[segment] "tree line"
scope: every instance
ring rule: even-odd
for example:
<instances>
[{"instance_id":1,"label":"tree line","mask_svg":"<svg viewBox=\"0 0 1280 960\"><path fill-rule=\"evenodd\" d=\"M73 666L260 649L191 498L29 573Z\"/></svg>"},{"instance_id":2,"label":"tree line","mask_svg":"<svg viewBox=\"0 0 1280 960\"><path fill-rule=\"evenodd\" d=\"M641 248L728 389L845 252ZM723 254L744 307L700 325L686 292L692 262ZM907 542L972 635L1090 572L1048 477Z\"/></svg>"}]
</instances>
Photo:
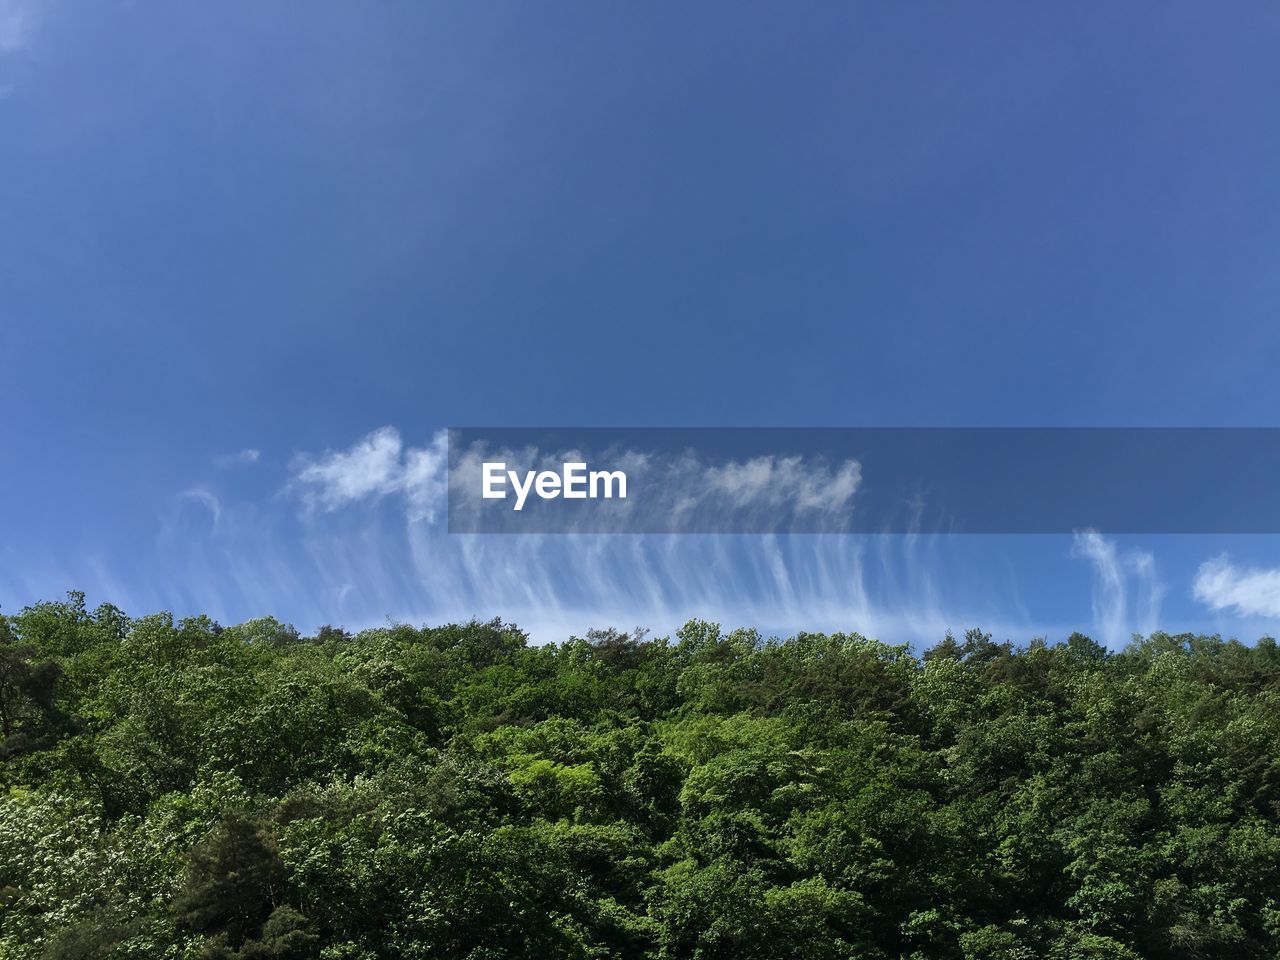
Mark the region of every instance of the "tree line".
<instances>
[{"instance_id":1,"label":"tree line","mask_svg":"<svg viewBox=\"0 0 1280 960\"><path fill-rule=\"evenodd\" d=\"M921 652L851 634L800 634L782 641L694 620L667 639L609 629L539 647L502 620L423 627L395 624L354 634L326 626L309 637L269 617L225 628L208 618L132 617L74 594L0 619L0 958L147 958L320 960L562 958L1030 960L1034 958L1272 958L1280 952L1280 651L1270 637L1250 646L1218 637L1154 634L1113 652L1081 635L1014 646L975 629Z\"/></svg>"}]
</instances>

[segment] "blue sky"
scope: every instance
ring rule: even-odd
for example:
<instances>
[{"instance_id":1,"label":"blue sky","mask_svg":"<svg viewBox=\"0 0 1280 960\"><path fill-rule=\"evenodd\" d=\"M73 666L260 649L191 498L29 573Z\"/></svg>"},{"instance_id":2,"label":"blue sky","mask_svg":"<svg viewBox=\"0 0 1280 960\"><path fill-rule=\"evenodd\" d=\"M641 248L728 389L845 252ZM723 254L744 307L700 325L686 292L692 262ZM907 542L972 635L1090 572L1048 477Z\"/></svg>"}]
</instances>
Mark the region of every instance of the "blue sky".
<instances>
[{"instance_id":1,"label":"blue sky","mask_svg":"<svg viewBox=\"0 0 1280 960\"><path fill-rule=\"evenodd\" d=\"M209 611L227 622L271 612L300 626L500 614L534 626L542 638L607 622L663 627L694 613L782 629L842 626L906 640L981 623L1018 639L1080 627L1115 641L1134 628L1213 629L1251 639L1280 621L1280 543L1261 537L839 539L814 542L459 541L412 511L394 478L336 509L306 510L297 476L391 427L399 471L447 425L1275 425L1280 404L1280 110L1280 13L1272 4L854 5L345 4L72 3L0 0L0 604L5 611L76 587L131 610Z\"/></svg>"}]
</instances>

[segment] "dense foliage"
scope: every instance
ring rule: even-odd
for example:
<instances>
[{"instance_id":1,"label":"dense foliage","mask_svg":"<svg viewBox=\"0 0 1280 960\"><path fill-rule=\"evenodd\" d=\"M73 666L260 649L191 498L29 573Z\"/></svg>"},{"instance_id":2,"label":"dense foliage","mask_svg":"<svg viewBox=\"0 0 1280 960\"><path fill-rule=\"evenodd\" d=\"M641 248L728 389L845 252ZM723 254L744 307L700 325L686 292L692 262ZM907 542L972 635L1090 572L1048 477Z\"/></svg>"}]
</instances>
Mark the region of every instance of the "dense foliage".
<instances>
[{"instance_id":1,"label":"dense foliage","mask_svg":"<svg viewBox=\"0 0 1280 960\"><path fill-rule=\"evenodd\" d=\"M109 605L89 612L78 595L0 620L0 958L590 958L1274 958L1280 949L1280 654L1269 638L1252 647L1208 637L1154 635L1114 654L1083 637L1015 649L975 630L919 656L857 635L801 635L781 643L692 621L668 641L606 631L540 648L501 621L426 628L393 625L352 636L329 627L308 638L269 618L224 628L207 619L129 618Z\"/></svg>"}]
</instances>

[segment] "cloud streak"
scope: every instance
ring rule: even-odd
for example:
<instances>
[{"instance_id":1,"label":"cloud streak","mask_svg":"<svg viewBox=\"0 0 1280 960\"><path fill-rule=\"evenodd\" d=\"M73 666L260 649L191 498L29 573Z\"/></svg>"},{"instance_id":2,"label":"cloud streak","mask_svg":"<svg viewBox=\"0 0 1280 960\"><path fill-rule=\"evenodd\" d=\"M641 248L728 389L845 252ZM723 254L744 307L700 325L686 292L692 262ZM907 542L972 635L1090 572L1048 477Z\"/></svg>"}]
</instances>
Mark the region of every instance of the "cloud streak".
<instances>
[{"instance_id":1,"label":"cloud streak","mask_svg":"<svg viewBox=\"0 0 1280 960\"><path fill-rule=\"evenodd\" d=\"M1088 561L1093 566L1094 578L1092 606L1095 631L1102 642L1111 647L1121 647L1134 633L1147 634L1157 628L1165 587L1157 576L1153 554L1137 549L1121 553L1113 542L1094 531L1081 531L1074 536L1073 555Z\"/></svg>"},{"instance_id":2,"label":"cloud streak","mask_svg":"<svg viewBox=\"0 0 1280 960\"><path fill-rule=\"evenodd\" d=\"M792 507L799 513L840 511L849 508L861 483L861 465L856 461L846 461L832 469L807 463L800 457L761 456L742 462L734 462L707 468L705 472L706 484L711 491L723 495L735 507Z\"/></svg>"},{"instance_id":3,"label":"cloud streak","mask_svg":"<svg viewBox=\"0 0 1280 960\"><path fill-rule=\"evenodd\" d=\"M182 492L179 496L179 500L191 501L199 504L208 510L211 516L212 529L216 531L222 516L222 508L220 500L213 492L203 487L196 487Z\"/></svg>"},{"instance_id":4,"label":"cloud streak","mask_svg":"<svg viewBox=\"0 0 1280 960\"><path fill-rule=\"evenodd\" d=\"M784 636L799 630L855 630L891 641L932 645L948 630L980 626L1010 640L1067 633L1081 627L1113 647L1157 624L1163 590L1150 553L1127 550L1092 531L1077 535L1071 555L1088 562L1093 573L1091 631L1086 617L1046 622L1027 612L1015 581L990 577L992 556L983 540L919 531L891 535L836 533L677 534L657 533L463 534L444 530L448 437L439 431L419 445L406 443L397 430L385 426L347 446L295 457L278 495L237 496L210 484L193 485L176 496L155 540L156 555L103 558L93 569L33 568L28 556L21 579L10 576L0 587L19 598L50 594L39 585L87 585L135 611L170 608L181 615L203 611L225 623L271 613L309 630L329 621L356 630L393 620L435 622L499 615L523 625L538 642L563 639L594 626L649 626L662 635L697 617ZM772 497L813 497L815 511L848 509L859 491L861 468L851 463L826 464L820 474L782 458L710 462L688 457L657 464L634 450L628 463L640 469L678 470L701 477L729 507L767 510ZM1087 612L1088 588L1075 599ZM1050 549L1065 564L1059 539ZM128 584L128 598L113 592Z\"/></svg>"},{"instance_id":5,"label":"cloud streak","mask_svg":"<svg viewBox=\"0 0 1280 960\"><path fill-rule=\"evenodd\" d=\"M260 458L260 451L254 448L246 448L237 452L216 457L214 461L216 467L226 469L251 465L258 462Z\"/></svg>"},{"instance_id":6,"label":"cloud streak","mask_svg":"<svg viewBox=\"0 0 1280 960\"><path fill-rule=\"evenodd\" d=\"M407 446L396 429L384 426L346 448L297 458L287 491L303 505L308 572L300 579L314 586L317 604L341 611L351 626L392 617L442 620L501 614L521 623L538 640L555 640L600 624L643 625L667 632L694 616L784 633L802 629L855 629L901 639L933 642L949 629L977 623L1027 634L1027 624L995 624L993 616L944 611L935 582L945 558L937 537L871 537L778 533L753 535L592 533L446 534L440 525L447 492L447 437L439 432L424 447ZM790 457L765 457L710 463L692 455L664 456L630 450L610 452L608 464L638 475L662 477L660 510L714 509L769 512L785 501L806 512L837 517L850 508L861 483L861 465L852 461L830 464ZM581 451L467 449L455 458L455 470L478 478L482 460L503 460L536 468L585 459ZM690 493L704 488L706 503L688 504ZM876 563L868 570L867 545L875 544Z\"/></svg>"},{"instance_id":7,"label":"cloud streak","mask_svg":"<svg viewBox=\"0 0 1280 960\"><path fill-rule=\"evenodd\" d=\"M0 0L0 55L11 55L27 49L30 44L36 22L35 5L27 0Z\"/></svg>"},{"instance_id":8,"label":"cloud streak","mask_svg":"<svg viewBox=\"0 0 1280 960\"><path fill-rule=\"evenodd\" d=\"M593 461L593 455L580 450L492 449L479 442L453 452L451 468L448 433L440 430L422 447L407 446L396 428L387 426L374 430L347 448L297 456L291 465L292 477L284 490L310 513L332 513L357 504L402 498L410 521L436 523L449 508L454 530L489 533L711 532L774 531L810 532L841 529L848 518L861 483L861 465L852 459L830 465L822 459L791 456L760 456L748 459L708 462L688 451L677 455L627 449L602 451L595 458L628 475L631 497L578 502L538 526L501 503L480 498L483 463L499 462L525 470L559 470L564 463ZM637 485L643 485L644 496L635 496Z\"/></svg>"},{"instance_id":9,"label":"cloud streak","mask_svg":"<svg viewBox=\"0 0 1280 960\"><path fill-rule=\"evenodd\" d=\"M689 451L674 453L657 449L552 450L529 446L518 449L490 447L481 440L450 452L450 526L456 532L503 533L797 533L840 532L848 529L862 480L862 464L852 459L833 462L821 457L763 455L742 459L709 459ZM527 501L524 514L514 512L506 501L481 498L483 464L499 462L522 474L530 469L558 473L564 463L586 463L589 469L619 470L626 474L629 490L627 499L556 500L539 504ZM533 517L530 505L542 511Z\"/></svg>"}]
</instances>

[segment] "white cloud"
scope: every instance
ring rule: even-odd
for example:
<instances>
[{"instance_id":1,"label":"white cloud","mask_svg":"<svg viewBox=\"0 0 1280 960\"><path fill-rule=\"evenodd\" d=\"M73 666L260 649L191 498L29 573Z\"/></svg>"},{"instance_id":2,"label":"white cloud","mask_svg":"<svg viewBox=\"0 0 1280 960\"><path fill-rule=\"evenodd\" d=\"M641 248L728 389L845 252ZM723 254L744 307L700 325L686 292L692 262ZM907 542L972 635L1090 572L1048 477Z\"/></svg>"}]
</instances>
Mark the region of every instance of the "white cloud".
<instances>
[{"instance_id":1,"label":"white cloud","mask_svg":"<svg viewBox=\"0 0 1280 960\"><path fill-rule=\"evenodd\" d=\"M1280 568L1246 568L1234 566L1225 554L1202 563L1193 582L1193 597L1215 610L1230 609L1242 616L1280 617Z\"/></svg>"},{"instance_id":2,"label":"white cloud","mask_svg":"<svg viewBox=\"0 0 1280 960\"><path fill-rule=\"evenodd\" d=\"M210 613L224 622L267 611L309 627L328 622L358 628L396 619L436 622L499 614L531 629L536 640L558 640L592 626L645 624L661 634L696 616L732 625L749 624L784 635L799 629L855 629L889 640L933 644L948 630L979 624L1005 638L1064 634L1079 624L1036 622L1025 612L1010 620L1003 597L987 597L985 573L966 562L961 539L923 533L884 537L786 533L747 536L567 534L471 535L445 532L441 524L411 522L441 516L446 492L447 434L438 431L420 446L408 446L396 429L384 426L346 447L300 456L293 461L286 494L310 513L301 526L264 503L220 501L206 486L184 491L167 534L157 540L166 575L147 585L152 595L137 602ZM705 507L768 511L779 490L826 505L835 520L855 507L861 470L855 462L806 461L804 471L782 459L732 462L611 451L608 463L678 482L658 486L674 495L710 485L709 471L719 471L720 488L707 492ZM1150 554L1124 550L1093 532L1077 537L1077 555L1088 559L1096 573L1094 608L1098 638L1117 645L1127 639L1130 626L1155 624L1161 593ZM510 451L512 463L541 464L550 451ZM180 510L214 520L207 537ZM390 510L345 510L340 508L378 502Z\"/></svg>"},{"instance_id":3,"label":"white cloud","mask_svg":"<svg viewBox=\"0 0 1280 960\"><path fill-rule=\"evenodd\" d=\"M29 46L35 23L35 4L27 0L0 0L0 55L13 54L25 49Z\"/></svg>"},{"instance_id":4,"label":"white cloud","mask_svg":"<svg viewBox=\"0 0 1280 960\"><path fill-rule=\"evenodd\" d=\"M482 529L486 532L527 532L514 511L493 507L493 501L481 501L483 463L500 461L517 470L558 470L566 462L588 462L592 468L601 465L625 472L632 492L626 499L592 500L588 509L556 518L557 532L681 533L754 531L759 532L841 532L849 528L862 478L862 466L856 459L833 462L817 457L765 455L742 460L707 461L692 451L677 453L607 448L588 452L534 447L493 449L478 440L456 452L453 473L455 500L449 505L458 529Z\"/></svg>"},{"instance_id":5,"label":"white cloud","mask_svg":"<svg viewBox=\"0 0 1280 960\"><path fill-rule=\"evenodd\" d=\"M503 536L447 534L436 524L409 523L404 530L390 516L343 512L343 506L388 501L403 504L407 519L435 519L444 509L447 487L447 433L440 431L421 447L406 446L399 432L390 426L375 430L348 447L296 458L287 492L320 516L306 528L304 589L316 591L314 619L360 626L381 623L388 614L413 620L443 620L500 614L523 623L540 640L560 639L591 626L642 623L663 632L696 615L785 633L797 629L858 629L895 638L935 642L948 628L979 621L977 612L946 615L933 591L933 559L912 538L909 551L898 557L890 544L875 540L896 575L872 586L863 572L865 539L846 536L657 536L585 534ZM784 501L821 515L843 517L853 506L861 479L860 464L768 457L710 464L690 454L657 456L634 450L608 451L608 464L639 476L659 476L660 509L673 508L672 497L693 494L698 508L770 511L773 504ZM495 458L530 467L584 459L581 451L473 449L463 451L462 464Z\"/></svg>"},{"instance_id":6,"label":"white cloud","mask_svg":"<svg viewBox=\"0 0 1280 960\"><path fill-rule=\"evenodd\" d=\"M805 463L800 457L760 456L744 462L734 462L708 468L706 472L706 482L709 488L726 496L734 506L791 504L797 511L843 510L849 505L861 482L861 465L856 461L846 461L834 470Z\"/></svg>"},{"instance_id":7,"label":"white cloud","mask_svg":"<svg viewBox=\"0 0 1280 960\"><path fill-rule=\"evenodd\" d=\"M246 448L235 453L223 455L215 458L215 465L224 469L256 463L260 458L260 451L253 448Z\"/></svg>"},{"instance_id":8,"label":"white cloud","mask_svg":"<svg viewBox=\"0 0 1280 960\"><path fill-rule=\"evenodd\" d=\"M447 433L439 431L428 446L419 448L405 447L397 430L388 426L375 430L346 450L330 451L316 458L303 455L294 461L294 477L288 488L311 509L330 511L358 501L378 499L399 493L405 497L410 520L434 520L443 504L446 487Z\"/></svg>"},{"instance_id":9,"label":"white cloud","mask_svg":"<svg viewBox=\"0 0 1280 960\"><path fill-rule=\"evenodd\" d=\"M193 501L200 504L209 510L212 517L212 527L216 530L222 514L221 502L215 494L203 487L197 487L184 491L179 495L179 499Z\"/></svg>"},{"instance_id":10,"label":"white cloud","mask_svg":"<svg viewBox=\"0 0 1280 960\"><path fill-rule=\"evenodd\" d=\"M1094 587L1092 601L1094 628L1099 634L1098 639L1108 646L1119 647L1134 633L1149 634L1157 628L1164 586L1158 579L1152 553L1136 550L1121 553L1113 540L1108 540L1096 531L1077 532L1074 542L1074 554L1089 561L1094 569Z\"/></svg>"}]
</instances>

